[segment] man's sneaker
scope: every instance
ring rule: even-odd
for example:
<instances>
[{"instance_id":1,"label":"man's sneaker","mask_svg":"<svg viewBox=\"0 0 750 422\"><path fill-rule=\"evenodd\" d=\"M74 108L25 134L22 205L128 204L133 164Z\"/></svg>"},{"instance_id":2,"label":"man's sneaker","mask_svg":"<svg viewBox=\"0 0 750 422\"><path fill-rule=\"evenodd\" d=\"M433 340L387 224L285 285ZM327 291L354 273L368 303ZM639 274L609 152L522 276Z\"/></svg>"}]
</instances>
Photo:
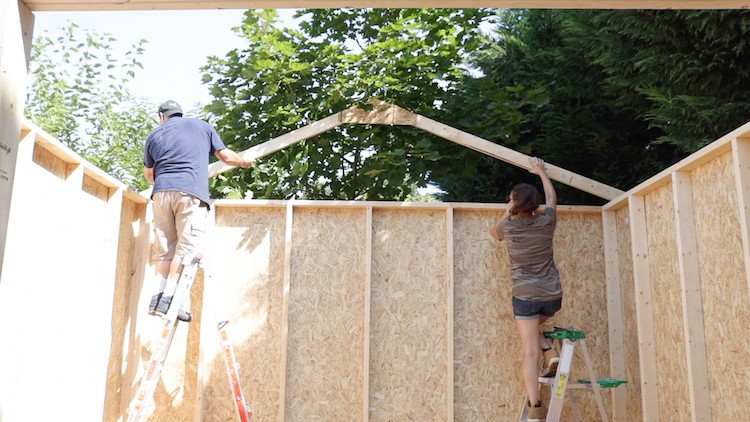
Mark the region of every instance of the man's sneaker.
<instances>
[{"instance_id":1,"label":"man's sneaker","mask_svg":"<svg viewBox=\"0 0 750 422\"><path fill-rule=\"evenodd\" d=\"M559 361L559 356L557 352L554 348L551 348L543 351L543 361L544 361L542 370L540 372L540 377L556 377L557 369Z\"/></svg>"},{"instance_id":2,"label":"man's sneaker","mask_svg":"<svg viewBox=\"0 0 750 422\"><path fill-rule=\"evenodd\" d=\"M542 406L541 399L536 405L532 406L530 402L527 401L527 422L543 422L546 420L546 416L547 410Z\"/></svg>"},{"instance_id":3,"label":"man's sneaker","mask_svg":"<svg viewBox=\"0 0 750 422\"><path fill-rule=\"evenodd\" d=\"M149 306L149 314L152 315L157 315L157 308L158 304L161 299L162 295L162 292L152 296Z\"/></svg>"},{"instance_id":4,"label":"man's sneaker","mask_svg":"<svg viewBox=\"0 0 750 422\"><path fill-rule=\"evenodd\" d=\"M162 295L157 306L156 307L154 315L165 316L171 304L172 296L164 296ZM185 311L181 307L178 312L177 319L181 321L189 322L193 319L190 313Z\"/></svg>"}]
</instances>

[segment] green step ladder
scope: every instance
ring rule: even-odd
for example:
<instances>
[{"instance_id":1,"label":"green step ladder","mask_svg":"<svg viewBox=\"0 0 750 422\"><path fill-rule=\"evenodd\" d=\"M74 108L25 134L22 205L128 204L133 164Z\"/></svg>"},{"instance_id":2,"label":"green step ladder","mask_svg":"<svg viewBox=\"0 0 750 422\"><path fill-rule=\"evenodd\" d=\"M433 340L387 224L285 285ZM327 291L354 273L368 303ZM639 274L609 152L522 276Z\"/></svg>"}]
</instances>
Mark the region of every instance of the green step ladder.
<instances>
[{"instance_id":1,"label":"green step ladder","mask_svg":"<svg viewBox=\"0 0 750 422\"><path fill-rule=\"evenodd\" d=\"M601 393L602 389L616 388L625 383L625 380L610 378L596 378L585 341L586 336L583 331L556 327L553 331L544 332L546 339L562 341L560 353L560 359L555 377L539 377L540 386L547 385L551 387L551 395L546 418L546 422L559 422L567 390L571 390L571 399L574 421L581 422L581 417L575 402L575 390L588 390L593 392L602 421L609 422L603 402ZM580 345L589 378L578 379L576 383L570 381L573 356L577 345ZM528 396L526 394L518 422L528 422L527 407ZM596 382L592 383L593 378Z\"/></svg>"}]
</instances>

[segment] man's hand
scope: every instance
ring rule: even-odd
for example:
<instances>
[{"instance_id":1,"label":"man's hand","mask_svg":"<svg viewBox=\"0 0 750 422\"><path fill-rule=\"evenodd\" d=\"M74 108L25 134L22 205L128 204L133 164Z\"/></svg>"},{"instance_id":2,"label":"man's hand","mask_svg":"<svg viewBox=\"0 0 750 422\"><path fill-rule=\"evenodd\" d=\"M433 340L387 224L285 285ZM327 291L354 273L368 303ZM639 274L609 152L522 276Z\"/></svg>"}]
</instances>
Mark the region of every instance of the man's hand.
<instances>
[{"instance_id":1,"label":"man's hand","mask_svg":"<svg viewBox=\"0 0 750 422\"><path fill-rule=\"evenodd\" d=\"M243 159L241 165L240 163L240 167L244 168L248 168L254 166L256 163L256 161L252 159Z\"/></svg>"}]
</instances>

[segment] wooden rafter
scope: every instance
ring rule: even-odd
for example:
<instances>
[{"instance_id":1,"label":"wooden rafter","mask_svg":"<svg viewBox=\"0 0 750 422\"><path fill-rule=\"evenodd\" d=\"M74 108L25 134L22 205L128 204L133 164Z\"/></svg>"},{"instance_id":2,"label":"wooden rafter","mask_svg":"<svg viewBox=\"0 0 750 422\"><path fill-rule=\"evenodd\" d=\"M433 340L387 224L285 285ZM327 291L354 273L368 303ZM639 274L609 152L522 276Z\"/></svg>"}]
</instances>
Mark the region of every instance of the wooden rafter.
<instances>
[{"instance_id":1,"label":"wooden rafter","mask_svg":"<svg viewBox=\"0 0 750 422\"><path fill-rule=\"evenodd\" d=\"M370 124L409 125L434 134L442 138L522 168L529 169L529 156L414 113L397 106L379 102L370 110L352 107L253 147L241 152L241 156L246 159L258 159L344 124ZM551 179L608 200L622 196L623 191L548 163L546 169ZM209 166L209 176L213 177L235 167L219 162L215 162Z\"/></svg>"},{"instance_id":2,"label":"wooden rafter","mask_svg":"<svg viewBox=\"0 0 750 422\"><path fill-rule=\"evenodd\" d=\"M575 9L744 9L750 7L748 0L214 0L32 0L21 1L34 11L82 11L105 10L171 10L194 9L240 9L263 8L346 8L350 7L369 8L476 8L484 7L497 8Z\"/></svg>"}]
</instances>

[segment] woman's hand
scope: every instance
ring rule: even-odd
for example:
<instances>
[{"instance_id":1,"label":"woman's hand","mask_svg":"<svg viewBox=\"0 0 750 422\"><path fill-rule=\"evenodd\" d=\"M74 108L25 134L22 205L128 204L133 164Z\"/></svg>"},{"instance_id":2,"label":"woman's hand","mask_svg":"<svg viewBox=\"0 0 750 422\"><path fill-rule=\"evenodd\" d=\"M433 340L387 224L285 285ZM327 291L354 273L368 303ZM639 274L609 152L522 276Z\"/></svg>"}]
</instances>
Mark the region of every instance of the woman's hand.
<instances>
[{"instance_id":1,"label":"woman's hand","mask_svg":"<svg viewBox=\"0 0 750 422\"><path fill-rule=\"evenodd\" d=\"M536 157L531 157L530 156L529 161L531 168L529 171L530 173L540 175L541 175L547 172L546 171L544 167L545 163L543 162L545 161L540 158Z\"/></svg>"}]
</instances>

